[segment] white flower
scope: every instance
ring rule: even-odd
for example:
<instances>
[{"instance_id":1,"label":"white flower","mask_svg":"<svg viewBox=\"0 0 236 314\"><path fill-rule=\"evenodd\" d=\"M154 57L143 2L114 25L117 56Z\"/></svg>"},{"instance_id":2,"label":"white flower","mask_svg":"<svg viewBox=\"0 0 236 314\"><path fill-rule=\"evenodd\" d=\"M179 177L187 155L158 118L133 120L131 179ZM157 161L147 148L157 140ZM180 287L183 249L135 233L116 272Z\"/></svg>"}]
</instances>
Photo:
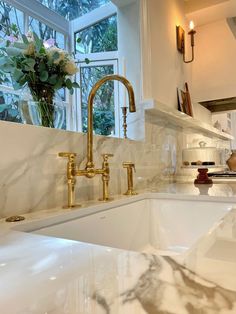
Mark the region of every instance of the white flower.
<instances>
[{"instance_id":1,"label":"white flower","mask_svg":"<svg viewBox=\"0 0 236 314\"><path fill-rule=\"evenodd\" d=\"M58 54L58 58L56 58L53 62L54 64L58 64L62 61L64 61L66 56L66 52L63 50L59 48L55 47L52 47L48 49L47 50L48 55L51 59L56 52Z\"/></svg>"},{"instance_id":2,"label":"white flower","mask_svg":"<svg viewBox=\"0 0 236 314\"><path fill-rule=\"evenodd\" d=\"M33 42L34 40L33 33L30 31L28 31L26 35L27 38L29 42Z\"/></svg>"},{"instance_id":3,"label":"white flower","mask_svg":"<svg viewBox=\"0 0 236 314\"><path fill-rule=\"evenodd\" d=\"M78 69L74 61L71 60L67 62L64 67L65 72L69 75L73 75L77 73L78 71Z\"/></svg>"}]
</instances>

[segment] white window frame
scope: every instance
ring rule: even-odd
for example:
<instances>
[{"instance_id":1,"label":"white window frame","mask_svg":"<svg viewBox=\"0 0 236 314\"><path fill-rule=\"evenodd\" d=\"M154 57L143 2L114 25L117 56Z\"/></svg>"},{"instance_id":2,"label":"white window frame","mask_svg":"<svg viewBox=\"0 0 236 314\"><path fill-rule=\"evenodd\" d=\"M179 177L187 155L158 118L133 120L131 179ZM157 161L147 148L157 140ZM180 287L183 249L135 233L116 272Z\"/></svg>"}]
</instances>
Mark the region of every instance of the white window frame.
<instances>
[{"instance_id":1,"label":"white window frame","mask_svg":"<svg viewBox=\"0 0 236 314\"><path fill-rule=\"evenodd\" d=\"M86 14L70 22L71 32L71 46L75 50L75 34L95 24L116 14L117 14L117 7L111 3L109 3ZM75 54L75 57L78 62L80 67L87 67L112 65L114 70L114 74L119 73L119 55L118 51L108 51L110 52L105 52L82 54ZM115 133L110 136L119 137L121 136L120 127L120 119L119 96L119 85L116 80L114 83L114 95ZM76 91L75 105L76 109L75 114L77 117L76 126L75 124L76 130L82 132L81 95L81 91L80 89ZM90 61L89 65L82 61L87 57ZM80 72L79 70L78 77L79 81L81 84Z\"/></svg>"},{"instance_id":2,"label":"white window frame","mask_svg":"<svg viewBox=\"0 0 236 314\"><path fill-rule=\"evenodd\" d=\"M29 24L30 17L31 17L45 24L50 27L54 30L61 33L64 37L64 45L67 50L69 46L69 29L70 31L69 23L66 19L57 13L49 9L37 1L35 0L2 0L17 9L23 13L23 17L24 33L27 33ZM61 101L62 104L66 105L66 115L67 123L66 121L67 130L73 130L72 123L72 98L66 90L66 101ZM14 88L6 85L0 85L0 91L7 92L20 96L22 92L14 90Z\"/></svg>"},{"instance_id":3,"label":"white window frame","mask_svg":"<svg viewBox=\"0 0 236 314\"><path fill-rule=\"evenodd\" d=\"M36 19L64 35L65 41L65 48L70 52L74 51L74 38L76 33L113 15L117 14L117 7L111 3L107 4L71 21L67 21L64 17L46 7L36 0L2 0L5 2L19 10L23 13L24 32L26 33L28 30L29 21L30 17ZM118 62L119 58L118 51L113 51L109 52L95 53L83 55L75 55L76 59L79 61L81 66L85 66L86 65L78 59L87 58L93 62L93 65L109 65L114 64L114 73L118 73L119 66ZM78 114L77 102L78 94L80 94L80 90L72 96L66 91L67 115L67 130L82 131L82 125L81 121L77 121L81 113ZM115 81L115 99L117 99L115 105L115 136L120 136L120 120L119 97L119 90L118 83ZM6 88L14 94L16 94L13 88L1 85L2 88ZM72 106L74 100L75 106Z\"/></svg>"},{"instance_id":4,"label":"white window frame","mask_svg":"<svg viewBox=\"0 0 236 314\"><path fill-rule=\"evenodd\" d=\"M117 81L114 81L114 104L115 126L115 133L110 136L116 137L120 137L120 122L119 101L119 86ZM113 66L113 72L117 74L118 68L118 61L117 59L114 59L110 60L100 60L94 61L89 64L84 63L86 62L81 62L79 65L80 69L83 68L89 67L104 66ZM77 89L76 95L77 101L75 102L76 106L75 105L76 109L75 113L77 117L76 122L77 122L76 129L77 131L82 132L82 116L81 99L82 95L81 94L81 89ZM79 71L77 75L78 79L77 81L81 84L81 72Z\"/></svg>"}]
</instances>

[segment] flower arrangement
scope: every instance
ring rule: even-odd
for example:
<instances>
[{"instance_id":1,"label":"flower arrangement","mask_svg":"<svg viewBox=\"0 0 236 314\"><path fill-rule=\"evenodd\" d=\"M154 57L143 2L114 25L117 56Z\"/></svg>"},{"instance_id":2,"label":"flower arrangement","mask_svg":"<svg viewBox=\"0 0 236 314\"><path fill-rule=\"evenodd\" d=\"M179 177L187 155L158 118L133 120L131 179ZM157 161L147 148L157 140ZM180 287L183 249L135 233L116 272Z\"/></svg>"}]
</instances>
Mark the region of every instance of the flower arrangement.
<instances>
[{"instance_id":1,"label":"flower arrangement","mask_svg":"<svg viewBox=\"0 0 236 314\"><path fill-rule=\"evenodd\" d=\"M41 40L36 33L29 32L27 35L20 34L16 31L2 43L0 49L0 83L7 79L6 73L11 76L14 89L19 89L27 85L32 95L34 101L37 102L41 109L42 121L44 120L44 126L54 127L53 126L50 120L52 120L53 109L50 108L51 112L46 111L47 105L53 105L53 99L57 90L62 88L66 88L73 94L75 88L79 88L79 84L77 82L73 81L71 77L77 73L78 69L75 62L69 53L57 47L53 39L49 39L46 41ZM46 120L46 113L49 116Z\"/></svg>"}]
</instances>

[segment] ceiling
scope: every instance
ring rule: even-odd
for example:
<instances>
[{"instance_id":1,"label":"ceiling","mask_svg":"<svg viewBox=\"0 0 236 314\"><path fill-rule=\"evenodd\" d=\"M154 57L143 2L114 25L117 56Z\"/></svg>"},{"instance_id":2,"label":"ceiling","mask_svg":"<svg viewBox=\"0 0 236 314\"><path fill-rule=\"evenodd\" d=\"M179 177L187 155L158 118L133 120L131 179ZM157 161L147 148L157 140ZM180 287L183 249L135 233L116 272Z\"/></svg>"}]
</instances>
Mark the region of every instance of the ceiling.
<instances>
[{"instance_id":1,"label":"ceiling","mask_svg":"<svg viewBox=\"0 0 236 314\"><path fill-rule=\"evenodd\" d=\"M185 2L185 12L188 13L199 10L212 6L216 5L223 2L228 2L228 0L184 0Z\"/></svg>"},{"instance_id":2,"label":"ceiling","mask_svg":"<svg viewBox=\"0 0 236 314\"><path fill-rule=\"evenodd\" d=\"M232 18L236 16L236 0L184 0L185 4L186 17L190 20L193 20L196 26L204 25L210 23L214 22L218 20Z\"/></svg>"}]
</instances>

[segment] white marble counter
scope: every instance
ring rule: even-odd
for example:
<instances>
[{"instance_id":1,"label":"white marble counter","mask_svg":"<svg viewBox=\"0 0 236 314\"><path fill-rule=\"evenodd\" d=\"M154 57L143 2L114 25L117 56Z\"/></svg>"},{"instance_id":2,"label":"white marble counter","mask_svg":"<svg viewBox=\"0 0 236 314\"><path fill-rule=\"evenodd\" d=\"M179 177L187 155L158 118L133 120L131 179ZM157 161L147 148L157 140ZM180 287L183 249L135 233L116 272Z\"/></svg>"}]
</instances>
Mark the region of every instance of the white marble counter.
<instances>
[{"instance_id":1,"label":"white marble counter","mask_svg":"<svg viewBox=\"0 0 236 314\"><path fill-rule=\"evenodd\" d=\"M73 241L47 237L12 230L12 224L7 224L3 219L0 223L0 309L3 314L124 314L181 314L236 313L236 211L231 210L212 232L208 233L191 251L183 257L164 257L127 251ZM201 199L226 199L236 203L235 185L214 185L210 188L202 187L204 191L200 193L193 185L185 184L160 185L156 190L162 193L175 193L181 198L181 194L195 195L196 199L203 193ZM27 219L36 221L45 217L64 214L63 210L26 214Z\"/></svg>"}]
</instances>

